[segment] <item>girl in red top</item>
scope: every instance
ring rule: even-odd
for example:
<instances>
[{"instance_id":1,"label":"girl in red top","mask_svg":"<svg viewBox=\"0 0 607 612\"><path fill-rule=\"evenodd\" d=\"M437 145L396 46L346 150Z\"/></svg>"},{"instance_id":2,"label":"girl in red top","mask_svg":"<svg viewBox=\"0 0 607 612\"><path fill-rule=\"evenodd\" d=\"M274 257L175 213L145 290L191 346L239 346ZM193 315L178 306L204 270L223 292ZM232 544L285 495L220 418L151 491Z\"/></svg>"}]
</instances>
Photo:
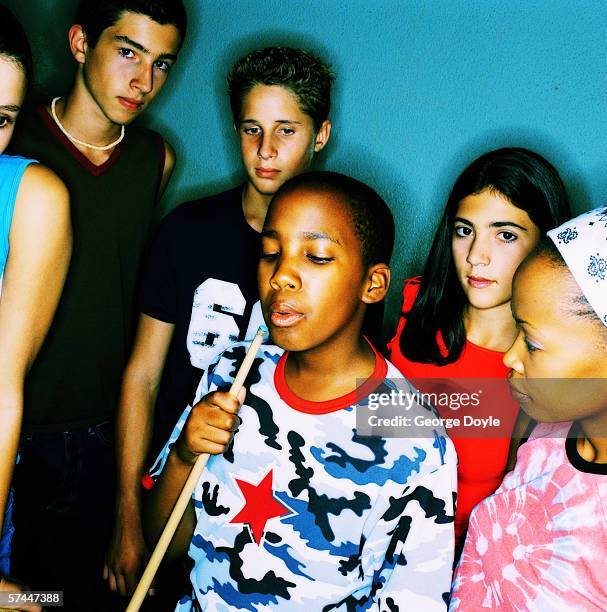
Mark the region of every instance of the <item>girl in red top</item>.
<instances>
[{"instance_id":1,"label":"girl in red top","mask_svg":"<svg viewBox=\"0 0 607 612\"><path fill-rule=\"evenodd\" d=\"M504 148L483 155L466 168L455 182L433 241L423 275L406 281L402 313L395 336L388 345L391 361L424 392L437 391L430 382L416 379L450 379L479 378L504 380L509 372L502 362L503 355L513 343L517 334L510 308L513 275L519 264L548 230L570 217L567 195L556 169L541 156L522 148ZM456 541L461 544L472 508L481 500L494 492L506 471L510 439L519 409L506 390L499 397L499 410L489 411L501 419L501 428L492 430L495 437L478 437L481 430L461 427L452 437L459 457L457 510L455 521ZM442 417L463 417L465 408L454 411L452 406L437 405ZM495 394L496 383L487 382L483 387Z\"/></svg>"}]
</instances>

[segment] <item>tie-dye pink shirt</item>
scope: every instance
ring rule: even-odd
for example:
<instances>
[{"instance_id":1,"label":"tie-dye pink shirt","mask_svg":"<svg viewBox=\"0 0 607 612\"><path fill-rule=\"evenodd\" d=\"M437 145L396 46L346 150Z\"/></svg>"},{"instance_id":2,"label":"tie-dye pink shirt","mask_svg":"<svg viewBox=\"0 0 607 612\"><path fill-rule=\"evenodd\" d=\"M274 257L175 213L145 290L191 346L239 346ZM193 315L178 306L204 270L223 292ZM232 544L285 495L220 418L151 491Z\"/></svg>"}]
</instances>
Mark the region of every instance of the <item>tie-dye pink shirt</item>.
<instances>
[{"instance_id":1,"label":"tie-dye pink shirt","mask_svg":"<svg viewBox=\"0 0 607 612\"><path fill-rule=\"evenodd\" d=\"M577 426L570 423L544 424L537 425L528 442L519 448L515 470L507 474L495 494L478 504L472 514L463 554L455 576L450 610L471 611L494 609L546 612L551 611L607 611L607 465L588 463L580 457L576 449Z\"/></svg>"}]
</instances>

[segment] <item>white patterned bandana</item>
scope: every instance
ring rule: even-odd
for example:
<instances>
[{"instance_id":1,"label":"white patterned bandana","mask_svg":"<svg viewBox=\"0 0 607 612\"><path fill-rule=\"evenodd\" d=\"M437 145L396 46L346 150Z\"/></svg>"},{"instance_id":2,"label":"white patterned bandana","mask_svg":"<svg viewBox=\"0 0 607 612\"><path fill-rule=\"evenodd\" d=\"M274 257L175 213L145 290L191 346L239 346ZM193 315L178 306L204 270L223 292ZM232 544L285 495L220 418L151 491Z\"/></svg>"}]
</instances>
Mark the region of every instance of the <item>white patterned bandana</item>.
<instances>
[{"instance_id":1,"label":"white patterned bandana","mask_svg":"<svg viewBox=\"0 0 607 612\"><path fill-rule=\"evenodd\" d=\"M602 322L607 326L607 207L601 207L574 218L547 233L556 246L586 298Z\"/></svg>"}]
</instances>

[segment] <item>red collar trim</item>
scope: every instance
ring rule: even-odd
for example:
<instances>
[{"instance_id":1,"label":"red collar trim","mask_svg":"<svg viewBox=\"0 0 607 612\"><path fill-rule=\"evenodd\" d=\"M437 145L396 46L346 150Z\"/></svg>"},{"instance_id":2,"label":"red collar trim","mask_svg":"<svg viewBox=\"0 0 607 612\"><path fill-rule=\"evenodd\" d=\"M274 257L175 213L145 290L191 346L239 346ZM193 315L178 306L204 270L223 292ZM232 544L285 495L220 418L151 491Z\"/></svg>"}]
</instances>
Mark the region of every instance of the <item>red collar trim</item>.
<instances>
[{"instance_id":1,"label":"red collar trim","mask_svg":"<svg viewBox=\"0 0 607 612\"><path fill-rule=\"evenodd\" d=\"M66 150L79 164L94 176L99 176L110 170L115 164L119 156L123 149L124 140L115 147L106 161L102 164L98 166L92 163L63 133L56 124L44 105L35 109L47 127Z\"/></svg>"},{"instance_id":2,"label":"red collar trim","mask_svg":"<svg viewBox=\"0 0 607 612\"><path fill-rule=\"evenodd\" d=\"M375 354L375 369L369 378L352 392L337 398L320 402L309 401L301 398L291 391L285 380L285 365L290 352L283 353L276 367L274 375L274 383L280 397L292 408L298 411L309 414L328 414L354 405L363 398L374 392L385 380L388 369L387 361L365 337Z\"/></svg>"}]
</instances>

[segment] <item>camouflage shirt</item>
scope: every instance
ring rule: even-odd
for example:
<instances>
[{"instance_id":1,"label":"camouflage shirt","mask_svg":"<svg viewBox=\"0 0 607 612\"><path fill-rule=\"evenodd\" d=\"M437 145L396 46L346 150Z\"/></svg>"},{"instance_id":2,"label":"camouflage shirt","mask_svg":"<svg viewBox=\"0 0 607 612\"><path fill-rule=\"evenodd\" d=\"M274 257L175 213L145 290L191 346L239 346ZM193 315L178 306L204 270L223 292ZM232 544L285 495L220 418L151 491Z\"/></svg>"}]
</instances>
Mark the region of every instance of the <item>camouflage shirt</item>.
<instances>
[{"instance_id":1,"label":"camouflage shirt","mask_svg":"<svg viewBox=\"0 0 607 612\"><path fill-rule=\"evenodd\" d=\"M444 610L450 588L454 543L453 510L456 479L456 458L452 443L440 429L433 439L362 437L356 434L356 400L353 394L327 402L309 402L295 396L284 381L284 363L288 354L278 347L265 345L247 378L247 397L239 412L241 424L225 454L211 457L193 495L197 521L189 551L193 564L191 575L193 592L177 603L176 610L232 611L237 610L287 610L292 611L349 610ZM228 387L247 348L239 343L228 349L206 373L197 391L197 400L215 389ZM150 473L153 479L159 475L189 413L187 407ZM375 378L382 386L403 376L377 353ZM429 408L417 405L408 412L428 415Z\"/></svg>"}]
</instances>

